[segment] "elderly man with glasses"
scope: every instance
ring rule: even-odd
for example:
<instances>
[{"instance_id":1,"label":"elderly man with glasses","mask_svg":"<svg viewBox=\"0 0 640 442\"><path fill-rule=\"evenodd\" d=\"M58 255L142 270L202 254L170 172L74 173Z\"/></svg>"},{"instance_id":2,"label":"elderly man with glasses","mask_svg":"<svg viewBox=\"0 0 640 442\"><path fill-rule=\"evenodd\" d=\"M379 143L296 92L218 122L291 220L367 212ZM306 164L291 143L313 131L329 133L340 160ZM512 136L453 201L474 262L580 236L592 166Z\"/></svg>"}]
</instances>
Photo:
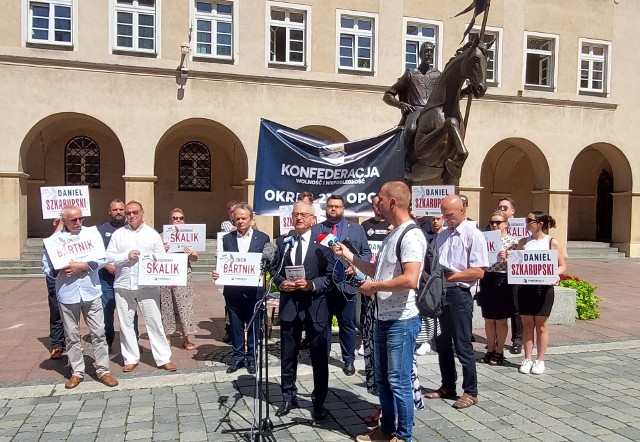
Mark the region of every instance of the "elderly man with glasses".
<instances>
[{"instance_id":1,"label":"elderly man with glasses","mask_svg":"<svg viewBox=\"0 0 640 442\"><path fill-rule=\"evenodd\" d=\"M55 279L56 295L65 333L67 355L72 371L72 375L65 384L65 388L70 389L77 387L84 380L85 370L84 358L80 343L80 318L82 314L90 331L95 361L96 373L100 382L109 387L116 387L119 383L109 372L109 359L104 327L104 317L101 297L102 293L98 275L98 271L106 262L105 258L87 262L71 262L60 270L55 270L46 248L42 259L43 271L47 276ZM80 240L83 234L83 219L81 209L76 206L68 206L62 209L61 220L64 225L63 229L51 237L65 242L75 236Z\"/></svg>"},{"instance_id":2,"label":"elderly man with glasses","mask_svg":"<svg viewBox=\"0 0 640 442\"><path fill-rule=\"evenodd\" d=\"M129 201L125 207L126 225L113 233L107 249L107 257L115 266L115 277L114 286L120 329L121 352L124 360L123 372L133 371L140 361L140 352L134 327L134 319L136 307L140 308L146 327L154 359L158 367L170 371L177 371L176 365L171 362L171 350L165 337L160 308L160 287L138 286L138 262L140 254L151 253L166 253L160 234L143 222L144 212L141 202Z\"/></svg>"}]
</instances>

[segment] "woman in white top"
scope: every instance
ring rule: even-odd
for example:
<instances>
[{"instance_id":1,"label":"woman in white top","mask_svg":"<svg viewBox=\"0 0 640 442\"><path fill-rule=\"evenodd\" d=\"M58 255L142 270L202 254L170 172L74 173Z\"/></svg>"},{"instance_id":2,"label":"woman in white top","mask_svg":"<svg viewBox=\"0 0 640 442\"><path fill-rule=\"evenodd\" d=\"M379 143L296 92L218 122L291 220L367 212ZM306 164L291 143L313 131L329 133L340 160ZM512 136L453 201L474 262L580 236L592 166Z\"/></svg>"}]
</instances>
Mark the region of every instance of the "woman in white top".
<instances>
[{"instance_id":1,"label":"woman in white top","mask_svg":"<svg viewBox=\"0 0 640 442\"><path fill-rule=\"evenodd\" d=\"M523 324L523 336L525 357L519 370L522 373L542 374L545 369L544 358L548 344L548 320L554 301L554 285L521 285L518 289L518 302ZM518 250L548 250L553 249L558 250L558 274L560 275L566 272L567 268L563 251L558 241L545 233L556 225L555 220L549 215L541 211L533 211L526 217L526 224L531 235L520 240L518 244ZM532 357L534 334L534 329L536 336L537 360L533 362Z\"/></svg>"}]
</instances>

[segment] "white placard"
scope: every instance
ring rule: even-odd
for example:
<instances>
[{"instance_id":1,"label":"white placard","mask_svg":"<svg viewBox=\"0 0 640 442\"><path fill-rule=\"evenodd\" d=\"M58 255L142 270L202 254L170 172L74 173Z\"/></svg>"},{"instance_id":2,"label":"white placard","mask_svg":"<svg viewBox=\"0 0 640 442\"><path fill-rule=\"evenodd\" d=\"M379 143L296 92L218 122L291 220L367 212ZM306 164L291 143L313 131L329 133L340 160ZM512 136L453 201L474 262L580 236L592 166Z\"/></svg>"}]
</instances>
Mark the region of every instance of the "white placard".
<instances>
[{"instance_id":1,"label":"white placard","mask_svg":"<svg viewBox=\"0 0 640 442\"><path fill-rule=\"evenodd\" d=\"M530 233L528 232L526 222L526 218L509 218L509 225L507 229L508 234L514 237L519 240L521 238L529 236Z\"/></svg>"},{"instance_id":2,"label":"white placard","mask_svg":"<svg viewBox=\"0 0 640 442\"><path fill-rule=\"evenodd\" d=\"M138 284L142 286L187 286L188 261L188 255L185 254L153 253L140 254L138 265L139 269Z\"/></svg>"},{"instance_id":3,"label":"white placard","mask_svg":"<svg viewBox=\"0 0 640 442\"><path fill-rule=\"evenodd\" d=\"M216 264L216 270L220 277L215 281L215 285L244 286L257 287L261 285L260 276L261 253L221 252L218 256Z\"/></svg>"},{"instance_id":4,"label":"white placard","mask_svg":"<svg viewBox=\"0 0 640 442\"><path fill-rule=\"evenodd\" d=\"M60 217L62 208L71 205L78 206L82 212L82 216L91 216L89 190L87 185L79 186L67 186L45 187L40 187L41 201L43 219L55 219Z\"/></svg>"},{"instance_id":5,"label":"white placard","mask_svg":"<svg viewBox=\"0 0 640 442\"><path fill-rule=\"evenodd\" d=\"M216 243L217 255L218 257L223 251L223 237L229 233L231 232L217 232L217 239Z\"/></svg>"},{"instance_id":6,"label":"white placard","mask_svg":"<svg viewBox=\"0 0 640 442\"><path fill-rule=\"evenodd\" d=\"M500 259L497 254L501 251L502 245L501 232L498 230L494 231L488 231L482 232L485 237L487 244L488 260L490 264L496 263Z\"/></svg>"},{"instance_id":7,"label":"white placard","mask_svg":"<svg viewBox=\"0 0 640 442\"><path fill-rule=\"evenodd\" d=\"M280 231L280 235L286 235L291 230L295 228L294 219L293 221L292 215L293 205L283 205L279 207ZM316 218L312 223L312 225L326 221L325 212L321 208L320 204L313 204L315 214Z\"/></svg>"},{"instance_id":8,"label":"white placard","mask_svg":"<svg viewBox=\"0 0 640 442\"><path fill-rule=\"evenodd\" d=\"M508 283L513 284L536 285L554 285L558 280L558 254L557 250L535 250L531 251L523 250L513 250L509 252L508 261Z\"/></svg>"},{"instance_id":9,"label":"white placard","mask_svg":"<svg viewBox=\"0 0 640 442\"><path fill-rule=\"evenodd\" d=\"M455 193L455 187L450 185L446 185L442 186L412 186L412 211L415 216L433 216L441 214L441 206L442 200L447 196Z\"/></svg>"},{"instance_id":10,"label":"white placard","mask_svg":"<svg viewBox=\"0 0 640 442\"><path fill-rule=\"evenodd\" d=\"M375 263L379 254L381 248L382 242L383 241L368 241L369 247L371 251L372 254L370 263Z\"/></svg>"},{"instance_id":11,"label":"white placard","mask_svg":"<svg viewBox=\"0 0 640 442\"><path fill-rule=\"evenodd\" d=\"M91 227L83 227L80 232L76 235L64 233L54 235L51 237L43 239L43 242L53 266L57 270L64 268L71 262L84 262L95 261L106 258L106 253L103 240L97 228L93 226Z\"/></svg>"},{"instance_id":12,"label":"white placard","mask_svg":"<svg viewBox=\"0 0 640 442\"><path fill-rule=\"evenodd\" d=\"M185 246L189 247L194 251L206 251L206 224L177 224L175 225L163 225L163 239L165 243L169 243L170 246L168 250L169 253L178 252L182 252Z\"/></svg>"}]
</instances>

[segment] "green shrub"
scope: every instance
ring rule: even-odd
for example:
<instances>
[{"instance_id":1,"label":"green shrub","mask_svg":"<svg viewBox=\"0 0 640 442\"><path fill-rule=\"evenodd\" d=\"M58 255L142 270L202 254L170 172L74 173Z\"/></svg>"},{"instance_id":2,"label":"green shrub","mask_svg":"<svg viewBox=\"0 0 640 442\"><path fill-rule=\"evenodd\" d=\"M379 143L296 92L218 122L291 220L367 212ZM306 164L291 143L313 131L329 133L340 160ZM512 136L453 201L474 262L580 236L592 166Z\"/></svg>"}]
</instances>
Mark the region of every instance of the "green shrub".
<instances>
[{"instance_id":1,"label":"green shrub","mask_svg":"<svg viewBox=\"0 0 640 442\"><path fill-rule=\"evenodd\" d=\"M584 280L582 280L577 277L566 274L561 276L560 286L571 288L576 290L576 318L582 320L597 319L600 315L598 308L601 298L594 294L597 287Z\"/></svg>"}]
</instances>

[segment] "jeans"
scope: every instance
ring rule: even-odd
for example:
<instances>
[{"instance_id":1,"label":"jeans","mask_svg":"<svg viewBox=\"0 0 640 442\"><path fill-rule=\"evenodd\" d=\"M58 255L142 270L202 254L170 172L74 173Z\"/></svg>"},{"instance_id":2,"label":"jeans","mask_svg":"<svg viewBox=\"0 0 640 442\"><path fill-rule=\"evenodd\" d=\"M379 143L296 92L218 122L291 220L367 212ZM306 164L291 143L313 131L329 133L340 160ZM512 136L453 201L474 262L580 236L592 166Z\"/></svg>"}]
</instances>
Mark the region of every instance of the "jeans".
<instances>
[{"instance_id":1,"label":"jeans","mask_svg":"<svg viewBox=\"0 0 640 442\"><path fill-rule=\"evenodd\" d=\"M447 291L446 300L448 304L440 317L441 334L435 338L436 347L442 379L442 387L451 390L455 390L457 377L453 348L454 347L462 368L463 376L463 381L462 385L464 392L474 397L478 395L475 355L472 344L472 324L473 300L469 289L458 287L448 287Z\"/></svg>"},{"instance_id":2,"label":"jeans","mask_svg":"<svg viewBox=\"0 0 640 442\"><path fill-rule=\"evenodd\" d=\"M381 428L385 433L394 434L408 442L412 439L412 435L414 416L414 406L413 389L411 375L415 342L420 329L421 320L418 316L406 320L388 321L375 320L374 325L374 352L375 380L382 411Z\"/></svg>"},{"instance_id":3,"label":"jeans","mask_svg":"<svg viewBox=\"0 0 640 442\"><path fill-rule=\"evenodd\" d=\"M116 306L114 289L112 281L110 282L100 277L100 279L102 294L101 298L103 307L105 332L107 344L110 348L113 343L115 337L114 322L114 317ZM134 317L134 327L136 335L139 339L138 320L137 311Z\"/></svg>"}]
</instances>

